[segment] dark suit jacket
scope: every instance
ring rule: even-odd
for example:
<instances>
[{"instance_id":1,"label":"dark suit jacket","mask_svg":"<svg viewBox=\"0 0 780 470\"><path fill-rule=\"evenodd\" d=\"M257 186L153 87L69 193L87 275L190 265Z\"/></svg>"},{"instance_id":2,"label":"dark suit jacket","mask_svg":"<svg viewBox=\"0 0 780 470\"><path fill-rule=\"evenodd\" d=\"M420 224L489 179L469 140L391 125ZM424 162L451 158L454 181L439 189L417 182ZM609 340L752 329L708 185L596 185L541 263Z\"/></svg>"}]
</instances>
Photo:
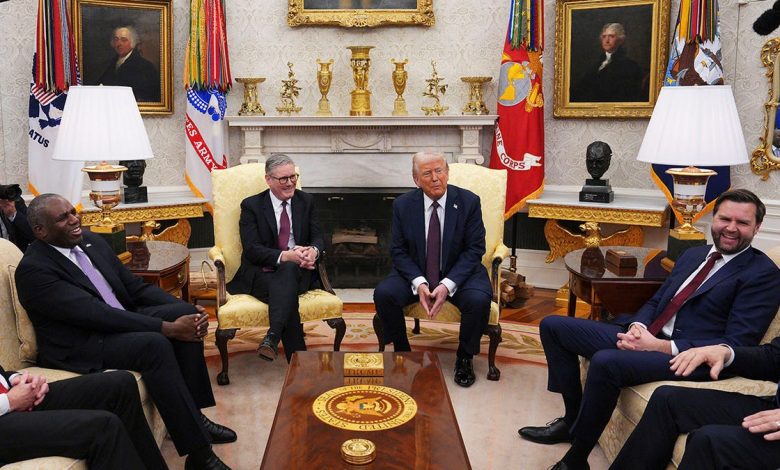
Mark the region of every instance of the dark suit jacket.
<instances>
[{"instance_id":1,"label":"dark suit jacket","mask_svg":"<svg viewBox=\"0 0 780 470\"><path fill-rule=\"evenodd\" d=\"M492 295L492 290L487 272L481 261L485 251L485 230L482 218L480 199L477 195L465 189L448 184L442 241L442 278L449 278L457 285L458 289L473 288L479 289ZM425 217L423 191L418 188L397 198L393 206L392 240L391 253L394 270L409 283L418 276L425 276L426 257Z\"/></svg>"},{"instance_id":2,"label":"dark suit jacket","mask_svg":"<svg viewBox=\"0 0 780 470\"><path fill-rule=\"evenodd\" d=\"M776 337L770 343L752 347L737 347L733 348L735 354L733 363L724 371L730 374L740 375L747 378L759 380L780 381L780 337Z\"/></svg>"},{"instance_id":3,"label":"dark suit jacket","mask_svg":"<svg viewBox=\"0 0 780 470\"><path fill-rule=\"evenodd\" d=\"M132 87L136 101L149 101L153 102L160 101L160 75L158 71L152 63L141 56L140 52L134 49L130 56L117 70L116 65L119 56L115 56L103 73L98 81L98 84L122 86L127 86Z\"/></svg>"},{"instance_id":4,"label":"dark suit jacket","mask_svg":"<svg viewBox=\"0 0 780 470\"><path fill-rule=\"evenodd\" d=\"M23 252L27 249L28 245L35 239L26 216L27 209L26 205L22 199L15 200L16 214L13 223L8 219L3 211L0 211L0 218L8 231L9 235L9 240L13 243Z\"/></svg>"},{"instance_id":5,"label":"dark suit jacket","mask_svg":"<svg viewBox=\"0 0 780 470\"><path fill-rule=\"evenodd\" d=\"M244 293L251 293L254 277L265 268L274 268L281 252L278 248L278 229L269 190L265 190L259 194L247 198L242 201L239 228L243 250L240 266L235 276L227 286L228 291L233 294ZM313 206L313 196L297 189L292 197L291 216L292 229L296 244L304 246L315 246L322 254L323 248L323 241L316 212Z\"/></svg>"},{"instance_id":6,"label":"dark suit jacket","mask_svg":"<svg viewBox=\"0 0 780 470\"><path fill-rule=\"evenodd\" d=\"M643 81L643 74L640 66L633 60L626 56L624 49L620 47L612 54L610 63L600 70L598 69L606 58L606 54L602 52L599 58L575 84L572 88L570 100L573 102L632 102L648 100L648 86Z\"/></svg>"},{"instance_id":7,"label":"dark suit jacket","mask_svg":"<svg viewBox=\"0 0 780 470\"><path fill-rule=\"evenodd\" d=\"M31 244L18 266L15 277L19 299L29 315L35 329L39 351L38 362L40 366L70 370L83 373L102 369L103 337L108 334L131 332L161 332L162 319L136 312L144 307L181 302L173 296L133 275L119 260L104 240L97 235L85 231L81 247L89 257L93 264L103 275L126 310L113 308L104 302L96 289L79 267L45 242L37 240Z\"/></svg>"},{"instance_id":8,"label":"dark suit jacket","mask_svg":"<svg viewBox=\"0 0 780 470\"><path fill-rule=\"evenodd\" d=\"M734 346L753 345L758 343L777 312L780 301L780 272L775 263L760 251L751 247L729 262L708 279L686 302L677 313L672 338L680 351L695 347L724 343ZM682 284L703 261L711 246L701 246L686 250L679 259L667 280L650 300L632 317L625 322L637 321L649 326L660 314Z\"/></svg>"}]
</instances>

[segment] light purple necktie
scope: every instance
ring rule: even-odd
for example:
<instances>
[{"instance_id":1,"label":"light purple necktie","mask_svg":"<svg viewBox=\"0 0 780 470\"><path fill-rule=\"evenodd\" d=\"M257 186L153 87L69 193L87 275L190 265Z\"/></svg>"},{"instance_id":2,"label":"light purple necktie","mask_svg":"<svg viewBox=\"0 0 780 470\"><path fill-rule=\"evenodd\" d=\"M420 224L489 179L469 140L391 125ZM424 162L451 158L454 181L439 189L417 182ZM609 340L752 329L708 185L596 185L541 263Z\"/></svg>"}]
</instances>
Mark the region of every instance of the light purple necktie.
<instances>
[{"instance_id":1,"label":"light purple necktie","mask_svg":"<svg viewBox=\"0 0 780 470\"><path fill-rule=\"evenodd\" d=\"M124 308L115 295L105 279L92 264L85 253L80 250L74 248L70 250L74 255L81 269L96 288L103 299L107 304L113 307L124 310Z\"/></svg>"}]
</instances>

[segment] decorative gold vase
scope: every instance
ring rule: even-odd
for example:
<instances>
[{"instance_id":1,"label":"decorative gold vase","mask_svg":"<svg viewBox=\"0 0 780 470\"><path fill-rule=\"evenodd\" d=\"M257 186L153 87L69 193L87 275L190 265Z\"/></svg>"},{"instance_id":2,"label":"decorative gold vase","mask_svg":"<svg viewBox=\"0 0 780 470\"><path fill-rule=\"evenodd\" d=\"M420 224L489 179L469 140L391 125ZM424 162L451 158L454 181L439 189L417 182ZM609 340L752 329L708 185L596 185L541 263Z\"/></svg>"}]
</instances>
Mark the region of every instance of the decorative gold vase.
<instances>
[{"instance_id":1,"label":"decorative gold vase","mask_svg":"<svg viewBox=\"0 0 780 470\"><path fill-rule=\"evenodd\" d=\"M260 103L257 85L264 82L267 78L263 77L247 77L245 78L236 78L235 80L243 85L244 87L243 103L238 113L240 115L264 115L266 114Z\"/></svg>"},{"instance_id":2,"label":"decorative gold vase","mask_svg":"<svg viewBox=\"0 0 780 470\"><path fill-rule=\"evenodd\" d=\"M408 59L397 61L391 58L391 63L395 65L395 70L393 70L392 75L393 84L397 97L394 102L394 107L392 115L397 116L407 116L408 112L406 107L406 103L402 95L404 92L406 87L408 76L408 72L404 69L404 65L408 63Z\"/></svg>"},{"instance_id":3,"label":"decorative gold vase","mask_svg":"<svg viewBox=\"0 0 780 470\"><path fill-rule=\"evenodd\" d=\"M468 84L470 88L469 93L469 100L462 110L462 114L477 115L486 115L490 113L483 100L483 93L482 88L483 84L490 82L493 77L477 76L468 76L466 77L461 77L462 81Z\"/></svg>"},{"instance_id":4,"label":"decorative gold vase","mask_svg":"<svg viewBox=\"0 0 780 470\"><path fill-rule=\"evenodd\" d=\"M351 103L350 116L372 116L370 99L371 93L368 89L370 61L369 52L375 46L347 46L353 52L350 61L353 72L353 77L355 84L355 88L351 93Z\"/></svg>"},{"instance_id":5,"label":"decorative gold vase","mask_svg":"<svg viewBox=\"0 0 780 470\"><path fill-rule=\"evenodd\" d=\"M320 67L317 73L317 81L320 92L322 96L319 102L319 106L316 115L321 116L331 116L332 114L329 101L327 97L332 81L332 72L330 67L334 62L333 58L325 62L321 61L317 58L317 63Z\"/></svg>"}]
</instances>

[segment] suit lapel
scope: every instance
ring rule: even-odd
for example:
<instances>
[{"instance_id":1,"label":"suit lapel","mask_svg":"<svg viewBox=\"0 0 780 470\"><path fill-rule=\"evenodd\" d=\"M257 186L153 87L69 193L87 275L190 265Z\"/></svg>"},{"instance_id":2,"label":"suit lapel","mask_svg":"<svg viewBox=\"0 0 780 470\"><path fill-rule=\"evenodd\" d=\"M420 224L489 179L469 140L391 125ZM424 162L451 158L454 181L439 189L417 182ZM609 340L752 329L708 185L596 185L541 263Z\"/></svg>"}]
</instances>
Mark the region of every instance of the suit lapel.
<instances>
[{"instance_id":1,"label":"suit lapel","mask_svg":"<svg viewBox=\"0 0 780 470\"><path fill-rule=\"evenodd\" d=\"M689 298L689 300L705 293L722 281L736 274L750 264L754 256L752 249L749 249L744 252L726 264L718 270L699 287Z\"/></svg>"},{"instance_id":2,"label":"suit lapel","mask_svg":"<svg viewBox=\"0 0 780 470\"><path fill-rule=\"evenodd\" d=\"M708 252L704 252L701 256L697 256L696 259L691 261L676 277L673 284L667 289L663 298L659 302L659 306L663 305L664 307L675 295L683 283L704 260Z\"/></svg>"},{"instance_id":3,"label":"suit lapel","mask_svg":"<svg viewBox=\"0 0 780 470\"><path fill-rule=\"evenodd\" d=\"M416 245L418 256L417 264L425 269L426 263L426 247L425 224L425 208L422 190L417 189L414 197L412 201L412 207L411 216L413 237Z\"/></svg>"},{"instance_id":4,"label":"suit lapel","mask_svg":"<svg viewBox=\"0 0 780 470\"><path fill-rule=\"evenodd\" d=\"M448 184L447 193L444 222L444 228L442 238L442 271L446 272L448 266L449 256L455 229L459 215L458 207L459 199L459 191L453 186Z\"/></svg>"},{"instance_id":5,"label":"suit lapel","mask_svg":"<svg viewBox=\"0 0 780 470\"><path fill-rule=\"evenodd\" d=\"M266 190L265 194L261 198L261 211L266 220L267 224L272 230L272 234L273 246L278 246L278 229L275 215L273 205L271 201L270 190Z\"/></svg>"},{"instance_id":6,"label":"suit lapel","mask_svg":"<svg viewBox=\"0 0 780 470\"><path fill-rule=\"evenodd\" d=\"M291 207L292 211L291 215L292 219L291 223L296 244L304 244L303 235L303 221L304 203L297 190L296 191L291 199L292 203Z\"/></svg>"},{"instance_id":7,"label":"suit lapel","mask_svg":"<svg viewBox=\"0 0 780 470\"><path fill-rule=\"evenodd\" d=\"M88 256L92 262L93 266L101 273L113 290L117 298L127 299L129 295L122 295L125 291L124 287L110 263L97 252L91 243L84 241L80 246Z\"/></svg>"},{"instance_id":8,"label":"suit lapel","mask_svg":"<svg viewBox=\"0 0 780 470\"><path fill-rule=\"evenodd\" d=\"M52 247L46 243L39 240L35 242L41 247L42 254L58 265L64 270L78 283L94 295L99 295L96 288L79 267Z\"/></svg>"}]
</instances>

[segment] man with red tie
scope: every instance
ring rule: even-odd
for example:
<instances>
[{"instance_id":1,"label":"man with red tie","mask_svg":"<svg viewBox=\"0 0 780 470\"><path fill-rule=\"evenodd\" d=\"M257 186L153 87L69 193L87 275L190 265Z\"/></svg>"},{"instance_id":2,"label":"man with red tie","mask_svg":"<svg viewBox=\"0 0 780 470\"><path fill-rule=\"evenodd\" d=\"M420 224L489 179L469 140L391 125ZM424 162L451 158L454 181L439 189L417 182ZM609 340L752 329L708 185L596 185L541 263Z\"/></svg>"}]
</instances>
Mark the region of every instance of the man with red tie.
<instances>
[{"instance_id":1,"label":"man with red tie","mask_svg":"<svg viewBox=\"0 0 780 470\"><path fill-rule=\"evenodd\" d=\"M764 204L750 191L739 189L724 192L715 202L711 232L714 245L692 248L683 253L665 282L654 296L633 316L619 317L615 323L605 323L569 317L550 316L541 321L540 335L548 363L548 390L562 394L566 414L543 426L527 426L518 431L523 438L543 444L573 442L565 457L552 468L559 470L588 469L587 458L609 420L622 387L661 380L679 379L669 368L669 359L691 348L722 343L732 346L754 346L759 342L780 305L780 271L772 260L750 245L762 222L765 212ZM590 359L584 391L580 380L579 356ZM707 371L702 368L693 372L689 379L708 380Z\"/></svg>"},{"instance_id":2,"label":"man with red tie","mask_svg":"<svg viewBox=\"0 0 780 470\"><path fill-rule=\"evenodd\" d=\"M232 294L249 294L268 304L270 327L258 350L259 358L271 361L276 358L280 339L283 344L288 363L295 351L306 351L306 346L298 309L298 296L312 288L312 274L323 247L323 241L311 195L296 189L298 175L293 161L287 155L275 154L267 159L265 165L265 180L269 189L242 201L239 229L243 249L240 267L226 289Z\"/></svg>"},{"instance_id":3,"label":"man with red tie","mask_svg":"<svg viewBox=\"0 0 780 470\"><path fill-rule=\"evenodd\" d=\"M411 351L402 309L406 306L419 301L432 320L437 316L447 299L462 312L454 380L459 386L470 387L475 381L472 358L480 352L480 339L488 322L492 292L488 274L481 261L485 251L485 233L479 197L468 190L448 184L448 165L444 154L429 152L419 152L413 156L412 173L417 189L398 197L393 204L392 238L391 253L393 270L375 289L374 298L377 314L383 325L383 341L387 344L393 342L395 351Z\"/></svg>"},{"instance_id":4,"label":"man with red tie","mask_svg":"<svg viewBox=\"0 0 780 470\"><path fill-rule=\"evenodd\" d=\"M155 470L168 468L159 450L143 413L135 377L127 371L117 371L88 375L47 383L45 377L24 373L7 372L0 366L0 461L0 465L41 457L60 456L86 460L88 468L110 470L125 468Z\"/></svg>"}]
</instances>

